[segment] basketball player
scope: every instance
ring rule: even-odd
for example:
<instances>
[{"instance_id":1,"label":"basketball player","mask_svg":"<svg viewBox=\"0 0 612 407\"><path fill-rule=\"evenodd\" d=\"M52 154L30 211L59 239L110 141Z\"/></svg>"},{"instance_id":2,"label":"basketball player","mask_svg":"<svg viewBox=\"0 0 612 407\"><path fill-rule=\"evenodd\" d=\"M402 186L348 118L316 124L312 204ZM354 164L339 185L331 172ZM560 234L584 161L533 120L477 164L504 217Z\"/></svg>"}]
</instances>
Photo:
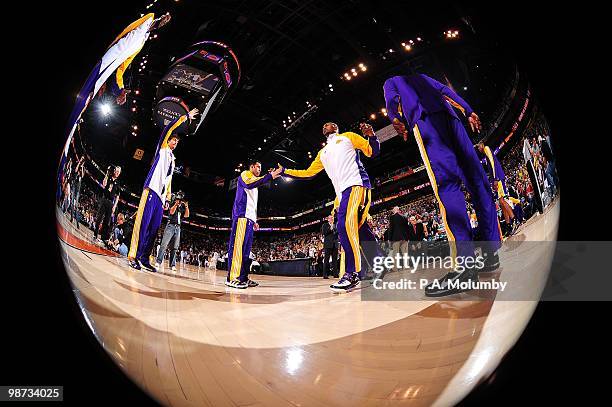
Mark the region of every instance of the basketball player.
<instances>
[{"instance_id":1,"label":"basketball player","mask_svg":"<svg viewBox=\"0 0 612 407\"><path fill-rule=\"evenodd\" d=\"M502 212L507 228L507 232L509 235L513 234L516 228L514 212L510 205L506 200L509 197L506 185L506 178L504 170L496 156L488 146L481 142L477 144L477 151L486 158L485 163L485 167L493 188L494 194L496 197Z\"/></svg>"},{"instance_id":2,"label":"basketball player","mask_svg":"<svg viewBox=\"0 0 612 407\"><path fill-rule=\"evenodd\" d=\"M165 14L154 20L154 13L149 13L126 27L120 35L113 42L104 56L101 62L100 71L104 69L112 69L116 67L116 71L112 81L109 81L101 85L99 93L104 93L106 89L106 84L109 84L111 93L116 97L116 103L122 105L126 102L128 91L124 86L123 76L133 60L141 50L153 30L160 28L167 24L171 18L170 14Z\"/></svg>"},{"instance_id":3,"label":"basketball player","mask_svg":"<svg viewBox=\"0 0 612 407\"><path fill-rule=\"evenodd\" d=\"M360 128L366 138L351 132L339 133L338 125L329 121L323 127L323 134L327 140L326 145L320 150L308 169L303 170L283 169L283 175L298 179L310 179L323 170L327 173L335 189L338 221L337 226L340 243L344 252L345 272L338 282L329 287L334 291L348 291L358 286L365 275L362 271L361 262L361 249L360 242L367 241L375 242L376 238L367 222L368 213L371 202L371 183L368 175L360 159L360 152L367 157L377 157L380 152L380 143L373 129L369 124L361 123Z\"/></svg>"},{"instance_id":4,"label":"basketball player","mask_svg":"<svg viewBox=\"0 0 612 407\"><path fill-rule=\"evenodd\" d=\"M496 252L501 238L495 205L487 177L464 127L451 105L462 111L466 116L473 131L480 131L481 125L479 117L467 103L451 89L439 82L423 74L408 75L388 78L384 84L384 94L388 116L397 132L406 138L408 133L406 126L412 128L443 218L448 239L451 244L451 256L474 257L474 247L469 243L473 238L464 195L460 188L463 180L472 198L478 219L481 238L490 244L484 244L485 266L481 271L491 271L499 267L499 260ZM454 281L462 282L478 281L478 272L473 267L463 271L453 270L437 282L426 287L425 295L435 297L454 294L461 291L448 285ZM458 252L455 241L461 241Z\"/></svg>"},{"instance_id":5,"label":"basketball player","mask_svg":"<svg viewBox=\"0 0 612 407\"><path fill-rule=\"evenodd\" d=\"M253 232L258 230L257 217L258 187L280 176L282 168L278 168L261 177L261 162L254 161L249 164L249 169L242 172L238 178L236 194L232 214L232 226L228 248L228 273L225 285L232 288L242 289L259 286L248 277L249 269L249 260L253 238Z\"/></svg>"},{"instance_id":6,"label":"basketball player","mask_svg":"<svg viewBox=\"0 0 612 407\"><path fill-rule=\"evenodd\" d=\"M181 116L168 124L162 132L154 157L153 164L146 178L137 213L133 230L128 258L130 266L138 270L143 269L154 272L157 270L150 263L149 257L152 251L156 236L162 220L164 202L170 199L172 176L175 165L175 158L173 152L179 142L179 138L173 131L188 119L193 120L198 113L198 109L194 108L186 115Z\"/></svg>"}]
</instances>

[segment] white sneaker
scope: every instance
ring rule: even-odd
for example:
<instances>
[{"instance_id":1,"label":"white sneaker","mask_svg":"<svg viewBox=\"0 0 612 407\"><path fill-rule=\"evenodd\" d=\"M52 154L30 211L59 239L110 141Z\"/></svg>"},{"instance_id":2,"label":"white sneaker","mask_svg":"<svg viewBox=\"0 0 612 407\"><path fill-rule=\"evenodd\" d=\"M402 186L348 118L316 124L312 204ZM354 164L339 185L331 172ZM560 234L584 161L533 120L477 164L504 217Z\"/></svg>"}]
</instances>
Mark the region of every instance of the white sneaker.
<instances>
[{"instance_id":1,"label":"white sneaker","mask_svg":"<svg viewBox=\"0 0 612 407\"><path fill-rule=\"evenodd\" d=\"M345 274L339 281L334 284L330 285L330 290L338 292L347 292L359 286L360 282L359 276L355 272L350 275Z\"/></svg>"},{"instance_id":2,"label":"white sneaker","mask_svg":"<svg viewBox=\"0 0 612 407\"><path fill-rule=\"evenodd\" d=\"M176 266L172 266L171 270L174 272L176 272L177 268L176 270Z\"/></svg>"},{"instance_id":3,"label":"white sneaker","mask_svg":"<svg viewBox=\"0 0 612 407\"><path fill-rule=\"evenodd\" d=\"M245 282L240 282L240 281L236 279L234 280L225 282L225 285L232 288L243 289L244 289L248 288L248 284Z\"/></svg>"}]
</instances>

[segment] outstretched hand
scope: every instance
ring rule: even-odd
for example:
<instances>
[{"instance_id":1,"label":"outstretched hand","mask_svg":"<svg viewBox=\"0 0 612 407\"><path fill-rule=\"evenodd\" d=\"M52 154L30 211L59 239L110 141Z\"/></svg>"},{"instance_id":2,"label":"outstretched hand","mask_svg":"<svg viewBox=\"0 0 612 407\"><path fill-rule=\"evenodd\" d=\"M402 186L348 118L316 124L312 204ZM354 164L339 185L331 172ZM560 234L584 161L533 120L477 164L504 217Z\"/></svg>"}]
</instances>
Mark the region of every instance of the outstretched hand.
<instances>
[{"instance_id":1,"label":"outstretched hand","mask_svg":"<svg viewBox=\"0 0 612 407\"><path fill-rule=\"evenodd\" d=\"M188 115L190 120L196 119L195 118L199 112L199 109L195 108L188 113Z\"/></svg>"},{"instance_id":2,"label":"outstretched hand","mask_svg":"<svg viewBox=\"0 0 612 407\"><path fill-rule=\"evenodd\" d=\"M375 134L373 128L370 124L364 123L360 123L360 129L363 134L369 137L371 137L375 136Z\"/></svg>"},{"instance_id":3,"label":"outstretched hand","mask_svg":"<svg viewBox=\"0 0 612 407\"><path fill-rule=\"evenodd\" d=\"M404 123L399 120L400 119L395 118L392 123L393 128L394 128L398 135L404 136L403 137L405 142L406 140L407 142L408 135L408 131L407 131Z\"/></svg>"},{"instance_id":4,"label":"outstretched hand","mask_svg":"<svg viewBox=\"0 0 612 407\"><path fill-rule=\"evenodd\" d=\"M478 116L475 112L471 112L473 113L468 117L468 121L473 132L477 132L480 133L482 126L480 120Z\"/></svg>"},{"instance_id":5,"label":"outstretched hand","mask_svg":"<svg viewBox=\"0 0 612 407\"><path fill-rule=\"evenodd\" d=\"M116 99L116 103L119 105L122 105L126 103L127 99L127 94L131 92L130 90L123 88L125 89L122 89L120 94L118 95Z\"/></svg>"},{"instance_id":6,"label":"outstretched hand","mask_svg":"<svg viewBox=\"0 0 612 407\"><path fill-rule=\"evenodd\" d=\"M276 164L278 165L278 167L270 172L270 175L271 173L273 179L275 179L279 177L282 173L284 169L280 164Z\"/></svg>"}]
</instances>

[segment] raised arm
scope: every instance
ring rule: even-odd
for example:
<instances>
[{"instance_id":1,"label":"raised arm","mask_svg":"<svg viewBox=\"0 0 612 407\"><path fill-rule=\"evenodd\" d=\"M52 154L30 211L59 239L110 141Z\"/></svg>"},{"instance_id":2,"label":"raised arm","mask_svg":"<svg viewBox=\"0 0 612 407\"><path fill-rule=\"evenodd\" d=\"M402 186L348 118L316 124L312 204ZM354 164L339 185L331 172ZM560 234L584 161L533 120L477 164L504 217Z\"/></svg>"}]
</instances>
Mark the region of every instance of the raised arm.
<instances>
[{"instance_id":1,"label":"raised arm","mask_svg":"<svg viewBox=\"0 0 612 407\"><path fill-rule=\"evenodd\" d=\"M287 169L283 169L281 174L288 177L296 179L300 179L304 180L307 179L311 179L324 169L323 165L320 159L320 150L314 160L307 169L303 170Z\"/></svg>"},{"instance_id":2,"label":"raised arm","mask_svg":"<svg viewBox=\"0 0 612 407\"><path fill-rule=\"evenodd\" d=\"M255 177L251 171L246 170L242 172L239 178L239 183L246 189L253 189L263 185L268 182L272 179L272 175L273 174L269 173L261 177Z\"/></svg>"},{"instance_id":3,"label":"raised arm","mask_svg":"<svg viewBox=\"0 0 612 407\"><path fill-rule=\"evenodd\" d=\"M473 110L468 103L455 92L447 86L430 77L426 75L421 75L425 80L436 89L455 107L462 111L463 114L468 117L473 113Z\"/></svg>"},{"instance_id":4,"label":"raised arm","mask_svg":"<svg viewBox=\"0 0 612 407\"><path fill-rule=\"evenodd\" d=\"M386 107L388 117L392 122L395 120L401 120L401 114L400 95L398 91L395 83L394 78L390 78L385 81L383 88Z\"/></svg>"},{"instance_id":5,"label":"raised arm","mask_svg":"<svg viewBox=\"0 0 612 407\"><path fill-rule=\"evenodd\" d=\"M484 152L487 158L487 160L491 169L491 174L493 179L497 178L496 177L496 175L495 164L493 154L489 146L485 146L484 148Z\"/></svg>"},{"instance_id":6,"label":"raised arm","mask_svg":"<svg viewBox=\"0 0 612 407\"><path fill-rule=\"evenodd\" d=\"M114 76L114 80L111 84L111 91L117 98L117 103L121 105L125 103L127 92L124 86L123 76L133 60L141 50L146 40L147 33L154 22L154 14L150 13L133 22L120 33L110 46L118 44L121 49L137 49L130 55L129 55L117 69ZM134 48L135 46L139 48Z\"/></svg>"},{"instance_id":7,"label":"raised arm","mask_svg":"<svg viewBox=\"0 0 612 407\"><path fill-rule=\"evenodd\" d=\"M369 125L365 125L366 127L362 127L365 134L367 134L367 139L355 133L349 132L344 133L341 135L349 138L355 149L362 151L367 157L375 157L379 155L380 151L380 143L377 137Z\"/></svg>"}]
</instances>

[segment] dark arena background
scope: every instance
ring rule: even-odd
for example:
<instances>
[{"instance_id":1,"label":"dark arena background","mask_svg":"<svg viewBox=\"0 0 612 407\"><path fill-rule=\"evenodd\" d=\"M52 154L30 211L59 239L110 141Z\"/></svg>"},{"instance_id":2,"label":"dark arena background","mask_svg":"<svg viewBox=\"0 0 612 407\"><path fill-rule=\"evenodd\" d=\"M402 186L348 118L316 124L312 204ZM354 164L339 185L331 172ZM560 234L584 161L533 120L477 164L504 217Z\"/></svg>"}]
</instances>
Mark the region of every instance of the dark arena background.
<instances>
[{"instance_id":1,"label":"dark arena background","mask_svg":"<svg viewBox=\"0 0 612 407\"><path fill-rule=\"evenodd\" d=\"M50 118L37 133L46 135L40 160L32 156L29 166L45 163L50 170L37 170L41 190L35 197L28 188L20 195L42 207L47 196L49 211L27 211L51 231L41 235L51 261L44 260L46 271L32 278L45 287L36 306L30 300L19 300L24 315L38 315L35 328L14 311L10 317L16 331L29 333L25 339L9 339L6 348L18 350L7 364L2 383L64 385L65 403L83 405L89 401L138 403L138 405L480 405L489 403L563 402L565 390L595 386L585 377L599 338L591 346L582 343L591 321L604 316L580 303L538 302L554 253L542 249L536 256L525 242L588 239L576 235L574 221L563 216L585 192L583 153L572 144L587 142L588 122L567 103L579 74L562 56L569 48L575 51L587 35L553 23L550 11L509 4L502 11L472 5L373 1L154 1L104 4L92 12L73 7L61 13L47 4L40 25L61 46L40 50L38 60L52 60ZM387 233L394 206L427 229L426 245L443 251L449 244L443 214L413 133L405 140L391 127L382 87L388 77L424 73L452 89L470 104L483 123L481 133L471 132L467 120L457 109L472 143L489 145L505 171L520 216L510 225L499 206L499 219L505 241L500 251L501 271L493 276L521 282L533 291L531 298L474 294L473 291L439 299L426 298L421 290L406 301L368 300L365 290L338 294L330 292L335 276L324 280L322 231L336 196L329 178L323 173L306 182L281 176L258 188L257 231L253 235L251 278L261 284L242 291L224 286L237 178L256 160L262 164L262 175L279 165L286 168L306 169L325 144L321 126L332 120L341 130L362 134L360 123L370 124L381 142L379 157L361 158L372 184L369 223L384 251L393 250ZM176 150L171 192L184 191L190 216L182 219L175 269L171 268L167 251L156 273L130 268L126 255L131 240L98 237L105 176L121 166L118 202L109 229L121 226L127 235L137 226L137 214L144 183L154 159L163 124L173 116L198 106L202 120L192 121L189 135L182 135ZM107 85L104 93L96 94L79 119L71 142L65 145L70 112L87 74L126 26L148 12L173 16L166 26L154 30L125 73L126 103L119 106ZM200 87L182 86L168 74L193 45L208 40L225 45L205 45L208 52L232 62L228 67L201 64L187 75L219 75ZM163 123L158 103L166 96L181 97ZM530 157L526 149L541 151L548 144L554 159ZM167 225L166 211L152 250L155 256ZM82 171L79 196L75 202L73 175ZM610 239L593 225L588 240ZM40 264L38 254L24 252L23 260ZM36 111L26 120L39 127ZM467 214L476 219L467 195ZM566 20L579 18L566 10Z\"/></svg>"}]
</instances>

